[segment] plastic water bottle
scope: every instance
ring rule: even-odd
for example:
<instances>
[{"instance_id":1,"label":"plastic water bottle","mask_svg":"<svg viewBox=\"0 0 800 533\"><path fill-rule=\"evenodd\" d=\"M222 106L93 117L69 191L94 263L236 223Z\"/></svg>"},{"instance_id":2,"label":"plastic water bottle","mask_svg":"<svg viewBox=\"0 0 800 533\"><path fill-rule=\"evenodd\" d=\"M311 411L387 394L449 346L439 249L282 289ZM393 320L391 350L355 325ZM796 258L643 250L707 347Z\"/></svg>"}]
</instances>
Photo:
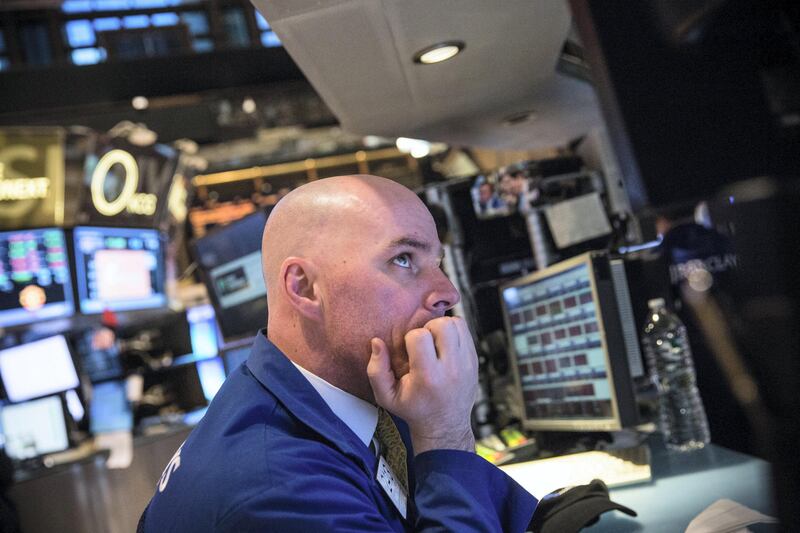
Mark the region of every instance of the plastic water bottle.
<instances>
[{"instance_id":1,"label":"plastic water bottle","mask_svg":"<svg viewBox=\"0 0 800 533\"><path fill-rule=\"evenodd\" d=\"M659 423L667 447L674 450L685 451L704 447L710 440L707 416L697 387L695 370L685 326L675 314L666 309L664 299L655 299L648 302L650 310L649 318L644 330L643 342L650 375L658 390L659 396Z\"/></svg>"}]
</instances>

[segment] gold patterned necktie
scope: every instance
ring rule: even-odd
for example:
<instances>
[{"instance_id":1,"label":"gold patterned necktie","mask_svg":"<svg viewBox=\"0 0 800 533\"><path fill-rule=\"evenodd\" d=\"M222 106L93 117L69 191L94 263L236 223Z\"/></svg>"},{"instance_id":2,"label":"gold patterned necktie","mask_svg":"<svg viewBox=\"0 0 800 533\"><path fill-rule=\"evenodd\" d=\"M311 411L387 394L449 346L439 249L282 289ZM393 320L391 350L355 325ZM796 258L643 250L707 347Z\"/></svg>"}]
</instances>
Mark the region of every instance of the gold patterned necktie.
<instances>
[{"instance_id":1,"label":"gold patterned necktie","mask_svg":"<svg viewBox=\"0 0 800 533\"><path fill-rule=\"evenodd\" d=\"M408 493L407 468L407 454L406 449L399 432L389 412L379 406L379 412L378 423L375 432L375 437L381 445L380 453L385 459L397 477L404 490Z\"/></svg>"}]
</instances>

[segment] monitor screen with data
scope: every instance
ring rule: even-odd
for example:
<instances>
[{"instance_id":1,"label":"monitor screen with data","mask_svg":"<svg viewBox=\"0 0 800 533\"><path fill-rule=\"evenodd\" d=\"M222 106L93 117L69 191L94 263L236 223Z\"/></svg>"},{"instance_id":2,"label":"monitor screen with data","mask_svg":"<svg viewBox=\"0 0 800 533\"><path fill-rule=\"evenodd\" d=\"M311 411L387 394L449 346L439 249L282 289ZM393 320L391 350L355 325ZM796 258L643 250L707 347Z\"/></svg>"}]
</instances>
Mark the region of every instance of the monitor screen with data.
<instances>
[{"instance_id":1,"label":"monitor screen with data","mask_svg":"<svg viewBox=\"0 0 800 533\"><path fill-rule=\"evenodd\" d=\"M630 315L621 312L627 303L614 283L622 283L613 272L611 262L604 254L589 253L557 264L502 286L501 295L516 385L524 414L524 424L528 429L604 431L620 429L636 422L636 408L630 368L638 353L630 354L628 336Z\"/></svg>"},{"instance_id":2,"label":"monitor screen with data","mask_svg":"<svg viewBox=\"0 0 800 533\"><path fill-rule=\"evenodd\" d=\"M76 227L73 234L76 265L77 289L81 312L88 314L100 313L107 309L114 311L124 311L163 307L167 302L165 291L165 271L161 236L157 230L101 227Z\"/></svg>"},{"instance_id":3,"label":"monitor screen with data","mask_svg":"<svg viewBox=\"0 0 800 533\"><path fill-rule=\"evenodd\" d=\"M56 228L48 228L5 232L0 232L0 327L6 327L27 324L42 320L67 317L74 314L73 296L68 258L63 230Z\"/></svg>"}]
</instances>

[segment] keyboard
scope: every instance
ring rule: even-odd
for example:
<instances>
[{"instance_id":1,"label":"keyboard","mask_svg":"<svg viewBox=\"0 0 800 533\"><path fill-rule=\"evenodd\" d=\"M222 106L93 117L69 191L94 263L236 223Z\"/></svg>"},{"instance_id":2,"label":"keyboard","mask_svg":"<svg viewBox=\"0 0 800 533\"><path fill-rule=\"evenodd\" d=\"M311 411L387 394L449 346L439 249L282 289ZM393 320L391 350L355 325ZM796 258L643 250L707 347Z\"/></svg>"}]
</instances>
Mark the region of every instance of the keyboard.
<instances>
[{"instance_id":1,"label":"keyboard","mask_svg":"<svg viewBox=\"0 0 800 533\"><path fill-rule=\"evenodd\" d=\"M540 499L548 493L561 488L589 483L594 479L602 479L610 488L652 481L650 465L650 452L646 444L630 448L615 450L582 452L499 467L527 490Z\"/></svg>"}]
</instances>

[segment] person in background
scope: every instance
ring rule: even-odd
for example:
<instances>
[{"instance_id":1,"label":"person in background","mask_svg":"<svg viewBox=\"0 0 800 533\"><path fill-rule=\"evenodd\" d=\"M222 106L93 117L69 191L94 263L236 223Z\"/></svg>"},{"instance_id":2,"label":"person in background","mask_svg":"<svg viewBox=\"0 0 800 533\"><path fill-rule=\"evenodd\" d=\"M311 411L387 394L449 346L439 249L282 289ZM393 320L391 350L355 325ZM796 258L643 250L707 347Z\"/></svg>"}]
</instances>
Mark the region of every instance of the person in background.
<instances>
[{"instance_id":1,"label":"person in background","mask_svg":"<svg viewBox=\"0 0 800 533\"><path fill-rule=\"evenodd\" d=\"M478 186L478 214L482 216L492 216L500 211L504 211L506 207L502 201L495 193L493 184L485 181Z\"/></svg>"},{"instance_id":2,"label":"person in background","mask_svg":"<svg viewBox=\"0 0 800 533\"><path fill-rule=\"evenodd\" d=\"M501 471L477 455L469 416L476 397L478 363L473 340L463 319L445 315L459 300L458 293L441 269L442 249L432 216L413 192L383 177L343 176L311 182L291 192L278 203L268 220L263 236L262 257L269 309L267 327L258 334L247 362L232 373L209 407L206 415L170 460L140 521L140 532L273 531L483 531L525 532L537 503L536 499Z\"/></svg>"}]
</instances>

